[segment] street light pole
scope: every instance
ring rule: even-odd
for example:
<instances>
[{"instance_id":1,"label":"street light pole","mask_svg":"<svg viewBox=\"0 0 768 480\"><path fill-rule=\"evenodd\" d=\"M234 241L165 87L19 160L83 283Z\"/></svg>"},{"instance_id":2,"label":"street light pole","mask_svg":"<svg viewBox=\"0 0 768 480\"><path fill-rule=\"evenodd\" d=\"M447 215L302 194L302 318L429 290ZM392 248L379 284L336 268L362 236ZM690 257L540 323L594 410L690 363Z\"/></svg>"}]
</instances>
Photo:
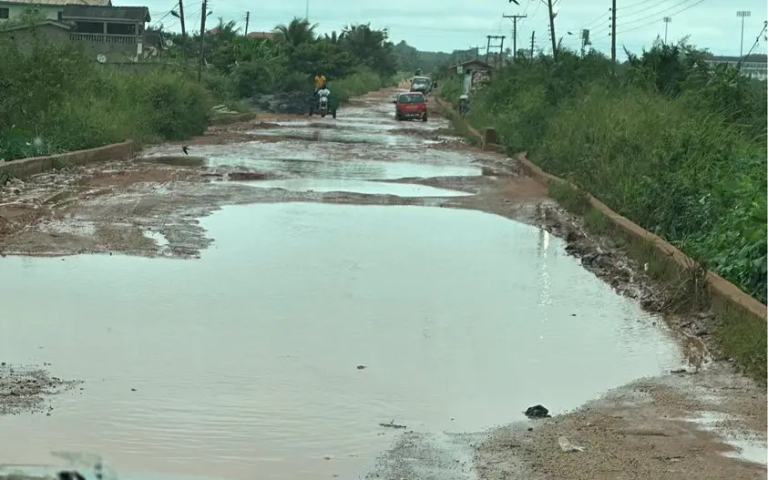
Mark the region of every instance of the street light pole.
<instances>
[{"instance_id":1,"label":"street light pole","mask_svg":"<svg viewBox=\"0 0 768 480\"><path fill-rule=\"evenodd\" d=\"M751 15L751 11L737 11L736 13L737 17L741 18L741 32L740 53L740 57L743 56L744 31L745 23L745 18L750 17Z\"/></svg>"},{"instance_id":2,"label":"street light pole","mask_svg":"<svg viewBox=\"0 0 768 480\"><path fill-rule=\"evenodd\" d=\"M665 31L664 40L664 44L667 44L667 40L668 26L671 21L671 18L669 17L664 17L663 20L665 24Z\"/></svg>"}]
</instances>

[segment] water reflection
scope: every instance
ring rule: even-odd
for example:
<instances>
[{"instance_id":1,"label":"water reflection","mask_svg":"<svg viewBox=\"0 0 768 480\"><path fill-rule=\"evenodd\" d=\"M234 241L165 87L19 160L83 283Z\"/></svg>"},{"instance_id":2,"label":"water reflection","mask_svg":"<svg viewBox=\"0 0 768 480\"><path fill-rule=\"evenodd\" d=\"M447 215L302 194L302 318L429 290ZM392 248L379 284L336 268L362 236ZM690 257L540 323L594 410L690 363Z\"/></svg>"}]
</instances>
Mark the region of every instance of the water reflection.
<instances>
[{"instance_id":1,"label":"water reflection","mask_svg":"<svg viewBox=\"0 0 768 480\"><path fill-rule=\"evenodd\" d=\"M84 391L58 398L53 416L0 417L0 461L43 463L52 449L98 451L119 471L146 471L234 478L317 479L338 475L350 479L390 442L394 433L378 426L393 419L414 429L428 431L473 431L518 418L523 407L540 402L555 412L580 405L606 389L678 364L675 347L645 320L642 312L562 253L563 244L532 227L473 211L415 207L367 207L293 203L227 208L202 221L217 242L198 262L110 256L85 256L62 259L2 258L0 289L3 293L0 345L4 362L51 363L55 375L86 380Z\"/></svg>"}]
</instances>

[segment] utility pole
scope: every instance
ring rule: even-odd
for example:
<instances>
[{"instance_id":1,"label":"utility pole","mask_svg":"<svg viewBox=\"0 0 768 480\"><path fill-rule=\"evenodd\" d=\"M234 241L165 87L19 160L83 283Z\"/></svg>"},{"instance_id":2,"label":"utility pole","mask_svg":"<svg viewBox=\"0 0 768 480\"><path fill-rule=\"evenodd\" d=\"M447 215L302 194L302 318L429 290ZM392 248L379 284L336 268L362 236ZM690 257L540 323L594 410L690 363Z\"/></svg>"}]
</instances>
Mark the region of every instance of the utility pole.
<instances>
[{"instance_id":1,"label":"utility pole","mask_svg":"<svg viewBox=\"0 0 768 480\"><path fill-rule=\"evenodd\" d=\"M507 18L512 19L513 23L513 62L517 61L516 60L517 52L517 20L520 19L527 18L527 15L503 15L503 18Z\"/></svg>"},{"instance_id":2,"label":"utility pole","mask_svg":"<svg viewBox=\"0 0 768 480\"><path fill-rule=\"evenodd\" d=\"M554 23L554 19L553 4L552 0L547 0L549 20L550 32L552 48L553 58L556 62L557 58L557 50L555 30Z\"/></svg>"},{"instance_id":3,"label":"utility pole","mask_svg":"<svg viewBox=\"0 0 768 480\"><path fill-rule=\"evenodd\" d=\"M669 17L664 17L663 20L664 24L665 22L664 39L664 43L667 44L667 38L668 30L668 26L671 21L671 18Z\"/></svg>"},{"instance_id":4,"label":"utility pole","mask_svg":"<svg viewBox=\"0 0 768 480\"><path fill-rule=\"evenodd\" d=\"M534 30L531 34L530 54L530 59L533 60L534 53L535 37L535 32Z\"/></svg>"},{"instance_id":5,"label":"utility pole","mask_svg":"<svg viewBox=\"0 0 768 480\"><path fill-rule=\"evenodd\" d=\"M751 11L736 11L737 17L741 18L741 34L740 53L740 57L743 56L744 31L745 23L745 18L751 17Z\"/></svg>"},{"instance_id":6,"label":"utility pole","mask_svg":"<svg viewBox=\"0 0 768 480\"><path fill-rule=\"evenodd\" d=\"M248 34L249 23L250 17L250 11L246 12L246 17L245 22L246 20L245 26L245 30L244 35L247 36Z\"/></svg>"},{"instance_id":7,"label":"utility pole","mask_svg":"<svg viewBox=\"0 0 768 480\"><path fill-rule=\"evenodd\" d=\"M616 24L617 20L616 7L616 0L612 0L611 15L611 58L614 68L615 73L616 61Z\"/></svg>"},{"instance_id":8,"label":"utility pole","mask_svg":"<svg viewBox=\"0 0 768 480\"><path fill-rule=\"evenodd\" d=\"M487 35L488 40L486 54L486 63L488 62L488 58L490 53L490 48L499 48L499 52L497 62L496 60L497 67L503 66L503 45L505 36L493 35ZM499 40L501 41L499 45L491 45L491 40Z\"/></svg>"},{"instance_id":9,"label":"utility pole","mask_svg":"<svg viewBox=\"0 0 768 480\"><path fill-rule=\"evenodd\" d=\"M588 29L582 29L581 34L581 53L582 57L585 55L586 51L586 46L590 45L591 44L590 39L590 30Z\"/></svg>"},{"instance_id":10,"label":"utility pole","mask_svg":"<svg viewBox=\"0 0 768 480\"><path fill-rule=\"evenodd\" d=\"M204 59L204 48L205 26L207 15L207 0L203 0L202 3L201 19L200 36L200 55L198 67L198 81L201 81L202 77L202 71Z\"/></svg>"},{"instance_id":11,"label":"utility pole","mask_svg":"<svg viewBox=\"0 0 768 480\"><path fill-rule=\"evenodd\" d=\"M178 4L179 8L179 16L181 28L182 38L186 38L185 18L184 13L183 0L179 0Z\"/></svg>"},{"instance_id":12,"label":"utility pole","mask_svg":"<svg viewBox=\"0 0 768 480\"><path fill-rule=\"evenodd\" d=\"M305 19L308 23L309 19L309 0L305 0Z\"/></svg>"}]
</instances>

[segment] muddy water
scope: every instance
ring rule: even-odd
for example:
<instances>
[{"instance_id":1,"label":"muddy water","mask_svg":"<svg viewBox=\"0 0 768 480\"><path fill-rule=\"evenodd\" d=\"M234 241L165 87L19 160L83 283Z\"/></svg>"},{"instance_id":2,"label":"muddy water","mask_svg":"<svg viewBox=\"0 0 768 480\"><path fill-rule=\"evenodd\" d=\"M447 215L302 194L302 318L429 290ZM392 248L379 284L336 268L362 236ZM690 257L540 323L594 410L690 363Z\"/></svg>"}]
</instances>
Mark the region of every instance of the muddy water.
<instances>
[{"instance_id":1,"label":"muddy water","mask_svg":"<svg viewBox=\"0 0 768 480\"><path fill-rule=\"evenodd\" d=\"M45 463L52 449L101 453L120 472L154 472L238 479L278 479L356 478L401 431L378 426L391 420L419 431L471 431L522 418L521 410L540 402L556 413L576 407L605 390L641 376L660 373L680 361L674 346L637 306L616 295L564 253L562 242L537 229L480 212L414 207L364 207L314 204L276 204L228 208L201 221L217 241L197 262L109 256L85 256L62 259L2 258L0 288L3 293L0 346L4 362L51 363L53 374L86 380L83 391L57 398L52 416L0 417L0 462Z\"/></svg>"},{"instance_id":2,"label":"muddy water","mask_svg":"<svg viewBox=\"0 0 768 480\"><path fill-rule=\"evenodd\" d=\"M426 149L416 152L381 149L376 151L357 145L339 151L338 147L322 143L297 147L296 142L286 142L272 143L251 142L218 146L195 146L195 155L204 156L209 167L240 166L291 177L332 178L339 179L388 180L403 178L424 178L450 176L479 176L483 170L480 166L469 164L466 153ZM176 151L171 147L159 147L149 151L145 158L161 157Z\"/></svg>"},{"instance_id":3,"label":"muddy water","mask_svg":"<svg viewBox=\"0 0 768 480\"><path fill-rule=\"evenodd\" d=\"M297 179L274 180L245 182L235 182L259 188L279 188L294 191L306 192L310 191L319 192L345 192L375 195L391 195L405 197L451 197L472 195L469 193L415 184L407 184L384 182L378 182L354 180L343 180L295 178Z\"/></svg>"}]
</instances>

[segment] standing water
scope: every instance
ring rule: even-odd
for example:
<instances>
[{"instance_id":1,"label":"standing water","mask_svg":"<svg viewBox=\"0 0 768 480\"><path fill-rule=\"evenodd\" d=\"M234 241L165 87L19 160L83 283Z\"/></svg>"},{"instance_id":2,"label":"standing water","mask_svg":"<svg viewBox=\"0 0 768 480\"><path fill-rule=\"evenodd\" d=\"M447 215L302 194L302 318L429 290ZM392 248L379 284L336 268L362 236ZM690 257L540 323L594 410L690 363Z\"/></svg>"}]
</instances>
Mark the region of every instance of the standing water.
<instances>
[{"instance_id":1,"label":"standing water","mask_svg":"<svg viewBox=\"0 0 768 480\"><path fill-rule=\"evenodd\" d=\"M147 471L238 479L282 479L353 478L402 431L379 426L392 420L416 431L472 431L519 419L527 406L542 403L555 413L576 407L606 390L642 376L657 374L679 360L674 346L635 304L615 294L564 252L563 244L542 230L481 212L419 207L367 207L314 204L274 204L226 208L202 221L217 242L196 261L105 256L83 256L54 259L7 258L2 260L3 313L0 319L2 361L17 363L52 363L52 374L85 381L84 390L54 398L54 414L0 417L0 462L39 463L48 461L51 449L100 453L118 471Z\"/></svg>"}]
</instances>

